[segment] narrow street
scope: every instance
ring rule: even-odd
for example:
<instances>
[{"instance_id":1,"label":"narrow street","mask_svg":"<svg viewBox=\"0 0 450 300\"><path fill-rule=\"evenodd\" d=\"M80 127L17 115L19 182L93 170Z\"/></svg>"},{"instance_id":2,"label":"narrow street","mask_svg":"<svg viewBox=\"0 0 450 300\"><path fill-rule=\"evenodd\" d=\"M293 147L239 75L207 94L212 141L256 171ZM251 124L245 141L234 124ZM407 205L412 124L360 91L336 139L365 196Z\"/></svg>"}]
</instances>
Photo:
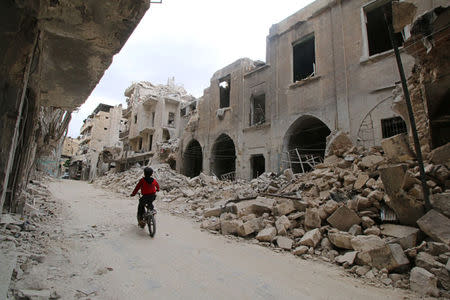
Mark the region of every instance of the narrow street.
<instances>
[{"instance_id":1,"label":"narrow street","mask_svg":"<svg viewBox=\"0 0 450 300\"><path fill-rule=\"evenodd\" d=\"M50 253L34 272L41 285L54 288L63 299L158 299L264 299L412 299L411 294L400 290L374 288L346 276L343 270L320 262L306 261L287 253L277 253L266 248L201 231L196 223L158 211L157 219L157 234L152 240L146 231L138 228L135 221L136 198L128 198L102 190L84 182L65 180L50 183L50 190L57 200L62 202L63 237L49 246Z\"/></svg>"}]
</instances>

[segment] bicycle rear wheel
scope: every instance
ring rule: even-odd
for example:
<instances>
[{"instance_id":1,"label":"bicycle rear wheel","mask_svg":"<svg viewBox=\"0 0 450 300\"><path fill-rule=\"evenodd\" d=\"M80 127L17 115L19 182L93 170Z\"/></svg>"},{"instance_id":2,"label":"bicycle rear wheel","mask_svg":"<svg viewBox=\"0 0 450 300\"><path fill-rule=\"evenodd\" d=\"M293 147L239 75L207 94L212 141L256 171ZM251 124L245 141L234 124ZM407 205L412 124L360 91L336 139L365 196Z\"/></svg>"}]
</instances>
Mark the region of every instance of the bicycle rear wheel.
<instances>
[{"instance_id":1,"label":"bicycle rear wheel","mask_svg":"<svg viewBox=\"0 0 450 300\"><path fill-rule=\"evenodd\" d=\"M147 219L147 222L149 234L152 237L154 237L156 230L156 224L154 215L151 213L150 213Z\"/></svg>"}]
</instances>

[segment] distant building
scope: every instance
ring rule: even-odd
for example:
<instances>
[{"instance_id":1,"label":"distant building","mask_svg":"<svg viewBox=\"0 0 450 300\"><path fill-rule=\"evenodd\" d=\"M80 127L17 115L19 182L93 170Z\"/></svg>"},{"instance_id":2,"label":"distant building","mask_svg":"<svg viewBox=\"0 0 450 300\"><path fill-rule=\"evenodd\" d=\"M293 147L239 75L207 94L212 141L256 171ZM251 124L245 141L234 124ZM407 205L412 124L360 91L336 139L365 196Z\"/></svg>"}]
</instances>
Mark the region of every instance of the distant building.
<instances>
[{"instance_id":1,"label":"distant building","mask_svg":"<svg viewBox=\"0 0 450 300\"><path fill-rule=\"evenodd\" d=\"M99 157L105 148L115 148L122 149L122 145L119 139L119 134L125 130L127 120L122 118L122 105L112 106L100 103L90 116L84 121L80 131L80 140L79 149L76 156L72 158L70 170L70 177L78 179L89 180L95 178L100 173L104 172L106 168L112 167L109 165L105 167L101 161L99 164Z\"/></svg>"}]
</instances>

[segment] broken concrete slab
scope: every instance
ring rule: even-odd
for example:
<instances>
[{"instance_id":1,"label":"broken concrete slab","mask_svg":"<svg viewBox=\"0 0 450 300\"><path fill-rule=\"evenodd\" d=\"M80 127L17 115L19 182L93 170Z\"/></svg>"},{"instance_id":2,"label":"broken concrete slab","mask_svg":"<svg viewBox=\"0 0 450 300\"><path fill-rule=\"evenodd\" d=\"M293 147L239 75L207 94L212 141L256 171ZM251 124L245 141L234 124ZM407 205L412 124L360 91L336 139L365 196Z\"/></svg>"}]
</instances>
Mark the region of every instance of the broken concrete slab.
<instances>
[{"instance_id":1,"label":"broken concrete slab","mask_svg":"<svg viewBox=\"0 0 450 300\"><path fill-rule=\"evenodd\" d=\"M275 221L275 226L277 230L278 235L285 235L287 234L287 230L290 228L291 224L290 220L285 216L284 215L280 217Z\"/></svg>"},{"instance_id":2,"label":"broken concrete slab","mask_svg":"<svg viewBox=\"0 0 450 300\"><path fill-rule=\"evenodd\" d=\"M261 242L271 242L275 237L277 233L277 232L276 228L272 227L268 227L264 229L257 234L256 239Z\"/></svg>"},{"instance_id":3,"label":"broken concrete slab","mask_svg":"<svg viewBox=\"0 0 450 300\"><path fill-rule=\"evenodd\" d=\"M417 223L422 231L436 241L444 243L450 246L450 219L433 209L426 214L417 221Z\"/></svg>"},{"instance_id":4,"label":"broken concrete slab","mask_svg":"<svg viewBox=\"0 0 450 300\"><path fill-rule=\"evenodd\" d=\"M382 247L385 245L385 241L378 236L372 235L364 236L366 235L359 235L357 236L352 238L351 243L354 250L363 252L372 250L378 248Z\"/></svg>"},{"instance_id":5,"label":"broken concrete slab","mask_svg":"<svg viewBox=\"0 0 450 300\"><path fill-rule=\"evenodd\" d=\"M358 252L356 251L349 251L342 255L336 257L335 260L337 263L341 264L348 263L349 265L353 265L356 258Z\"/></svg>"},{"instance_id":6,"label":"broken concrete slab","mask_svg":"<svg viewBox=\"0 0 450 300\"><path fill-rule=\"evenodd\" d=\"M401 189L407 168L407 164L395 164L397 165L392 165L379 168L381 180L382 180L386 193L391 197L395 196Z\"/></svg>"},{"instance_id":7,"label":"broken concrete slab","mask_svg":"<svg viewBox=\"0 0 450 300\"><path fill-rule=\"evenodd\" d=\"M391 162L404 162L415 159L415 156L410 147L407 134L403 134L399 134L388 138L386 138L381 141L381 145L383 149L385 154Z\"/></svg>"},{"instance_id":8,"label":"broken concrete slab","mask_svg":"<svg viewBox=\"0 0 450 300\"><path fill-rule=\"evenodd\" d=\"M283 236L279 236L276 238L277 244L278 246L283 249L287 250L291 250L293 244L293 240L289 238Z\"/></svg>"},{"instance_id":9,"label":"broken concrete slab","mask_svg":"<svg viewBox=\"0 0 450 300\"><path fill-rule=\"evenodd\" d=\"M302 255L308 252L309 248L310 247L304 246L300 246L296 248L291 252L295 255Z\"/></svg>"},{"instance_id":10,"label":"broken concrete slab","mask_svg":"<svg viewBox=\"0 0 450 300\"><path fill-rule=\"evenodd\" d=\"M445 192L443 193L431 195L430 200L432 207L441 213L448 217L450 217L450 192Z\"/></svg>"},{"instance_id":11,"label":"broken concrete slab","mask_svg":"<svg viewBox=\"0 0 450 300\"><path fill-rule=\"evenodd\" d=\"M392 237L396 237L396 242L400 244L404 250L415 247L417 243L418 239L419 229L414 227L400 225L392 224L382 224L381 227L381 234Z\"/></svg>"},{"instance_id":12,"label":"broken concrete slab","mask_svg":"<svg viewBox=\"0 0 450 300\"><path fill-rule=\"evenodd\" d=\"M381 164L384 160L383 156L379 155L370 155L363 157L360 164L362 167L369 168L374 168Z\"/></svg>"},{"instance_id":13,"label":"broken concrete slab","mask_svg":"<svg viewBox=\"0 0 450 300\"><path fill-rule=\"evenodd\" d=\"M277 216L286 215L296 210L294 206L293 201L290 200L286 200L279 204L278 204L273 207L273 214Z\"/></svg>"},{"instance_id":14,"label":"broken concrete slab","mask_svg":"<svg viewBox=\"0 0 450 300\"><path fill-rule=\"evenodd\" d=\"M238 228L243 225L243 221L238 219L235 219L231 220L221 220L220 223L221 227L221 231L223 235L236 234L238 233Z\"/></svg>"},{"instance_id":15,"label":"broken concrete slab","mask_svg":"<svg viewBox=\"0 0 450 300\"><path fill-rule=\"evenodd\" d=\"M320 241L322 236L320 230L317 228L310 231L306 232L304 236L302 237L300 241L300 245L302 245L312 247L316 247L316 246Z\"/></svg>"},{"instance_id":16,"label":"broken concrete slab","mask_svg":"<svg viewBox=\"0 0 450 300\"><path fill-rule=\"evenodd\" d=\"M331 134L326 138L327 142L326 145L327 143L325 154L326 156L335 155L341 157L354 146L351 140L347 134L341 131L336 131Z\"/></svg>"},{"instance_id":17,"label":"broken concrete slab","mask_svg":"<svg viewBox=\"0 0 450 300\"><path fill-rule=\"evenodd\" d=\"M419 267L415 267L411 270L410 279L410 289L422 295L428 295L438 297L439 295L439 291L437 287L437 280L436 276L424 269Z\"/></svg>"},{"instance_id":18,"label":"broken concrete slab","mask_svg":"<svg viewBox=\"0 0 450 300\"><path fill-rule=\"evenodd\" d=\"M332 226L342 231L348 231L351 226L355 224L360 224L361 220L357 214L352 210L345 206L340 206L328 219L327 217L327 222Z\"/></svg>"},{"instance_id":19,"label":"broken concrete slab","mask_svg":"<svg viewBox=\"0 0 450 300\"><path fill-rule=\"evenodd\" d=\"M340 248L353 250L351 240L355 237L349 233L341 231L337 232L332 232L331 230L328 234L328 237L331 243L337 247Z\"/></svg>"},{"instance_id":20,"label":"broken concrete slab","mask_svg":"<svg viewBox=\"0 0 450 300\"><path fill-rule=\"evenodd\" d=\"M321 227L321 220L318 209L316 208L309 208L307 209L306 210L305 219L305 223L304 223L307 228L317 228Z\"/></svg>"},{"instance_id":21,"label":"broken concrete slab","mask_svg":"<svg viewBox=\"0 0 450 300\"><path fill-rule=\"evenodd\" d=\"M0 245L0 299L7 299L7 295L13 271L16 265L17 258L16 245L12 242L2 241Z\"/></svg>"}]
</instances>

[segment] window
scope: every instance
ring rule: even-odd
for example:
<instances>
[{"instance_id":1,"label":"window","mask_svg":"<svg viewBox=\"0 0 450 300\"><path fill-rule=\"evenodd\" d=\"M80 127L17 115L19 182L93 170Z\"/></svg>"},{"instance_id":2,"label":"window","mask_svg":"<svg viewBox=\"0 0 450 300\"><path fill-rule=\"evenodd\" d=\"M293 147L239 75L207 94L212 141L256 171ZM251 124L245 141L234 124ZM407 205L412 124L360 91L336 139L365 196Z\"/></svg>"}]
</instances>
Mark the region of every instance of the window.
<instances>
[{"instance_id":1,"label":"window","mask_svg":"<svg viewBox=\"0 0 450 300\"><path fill-rule=\"evenodd\" d=\"M109 117L105 116L105 119L109 119Z\"/></svg>"},{"instance_id":2,"label":"window","mask_svg":"<svg viewBox=\"0 0 450 300\"><path fill-rule=\"evenodd\" d=\"M402 133L406 133L407 129L406 124L401 117L392 117L394 118L383 119L381 120L382 130L382 138L386 138Z\"/></svg>"},{"instance_id":3,"label":"window","mask_svg":"<svg viewBox=\"0 0 450 300\"><path fill-rule=\"evenodd\" d=\"M171 127L175 127L175 113L171 112L169 112L168 117L168 126Z\"/></svg>"},{"instance_id":4,"label":"window","mask_svg":"<svg viewBox=\"0 0 450 300\"><path fill-rule=\"evenodd\" d=\"M315 63L315 40L314 35L310 35L299 42L293 45L293 80L294 82L302 80L311 77L315 75L316 68Z\"/></svg>"},{"instance_id":5,"label":"window","mask_svg":"<svg viewBox=\"0 0 450 300\"><path fill-rule=\"evenodd\" d=\"M135 115L134 118L134 122L136 125L137 121L137 115Z\"/></svg>"},{"instance_id":6,"label":"window","mask_svg":"<svg viewBox=\"0 0 450 300\"><path fill-rule=\"evenodd\" d=\"M386 9L389 17L392 13L392 0L379 0L365 7L364 6L366 33L367 34L368 50L369 56L384 52L392 49L392 46L389 35L388 27L385 20L384 13ZM394 33L394 38L397 46L401 46L403 43L403 38L401 33Z\"/></svg>"},{"instance_id":7,"label":"window","mask_svg":"<svg viewBox=\"0 0 450 300\"><path fill-rule=\"evenodd\" d=\"M256 96L252 96L251 100L250 115L250 126L257 125L265 123L265 94L264 94Z\"/></svg>"},{"instance_id":8,"label":"window","mask_svg":"<svg viewBox=\"0 0 450 300\"><path fill-rule=\"evenodd\" d=\"M139 138L139 141L138 150L142 150L143 143L143 139L141 138Z\"/></svg>"},{"instance_id":9,"label":"window","mask_svg":"<svg viewBox=\"0 0 450 300\"><path fill-rule=\"evenodd\" d=\"M250 159L252 171L252 178L256 178L258 177L265 172L265 159L263 155L261 154L257 154L259 155L252 155Z\"/></svg>"},{"instance_id":10,"label":"window","mask_svg":"<svg viewBox=\"0 0 450 300\"><path fill-rule=\"evenodd\" d=\"M186 107L185 107L180 110L180 114L182 117L186 115Z\"/></svg>"},{"instance_id":11,"label":"window","mask_svg":"<svg viewBox=\"0 0 450 300\"><path fill-rule=\"evenodd\" d=\"M231 80L231 76L229 75L219 80L220 98L220 108L225 108L230 106L230 98Z\"/></svg>"},{"instance_id":12,"label":"window","mask_svg":"<svg viewBox=\"0 0 450 300\"><path fill-rule=\"evenodd\" d=\"M105 128L104 128L105 131L109 129Z\"/></svg>"},{"instance_id":13,"label":"window","mask_svg":"<svg viewBox=\"0 0 450 300\"><path fill-rule=\"evenodd\" d=\"M152 112L152 127L156 126L155 125L155 112Z\"/></svg>"},{"instance_id":14,"label":"window","mask_svg":"<svg viewBox=\"0 0 450 300\"><path fill-rule=\"evenodd\" d=\"M150 135L149 138L149 151L153 150L152 149L153 135Z\"/></svg>"}]
</instances>

